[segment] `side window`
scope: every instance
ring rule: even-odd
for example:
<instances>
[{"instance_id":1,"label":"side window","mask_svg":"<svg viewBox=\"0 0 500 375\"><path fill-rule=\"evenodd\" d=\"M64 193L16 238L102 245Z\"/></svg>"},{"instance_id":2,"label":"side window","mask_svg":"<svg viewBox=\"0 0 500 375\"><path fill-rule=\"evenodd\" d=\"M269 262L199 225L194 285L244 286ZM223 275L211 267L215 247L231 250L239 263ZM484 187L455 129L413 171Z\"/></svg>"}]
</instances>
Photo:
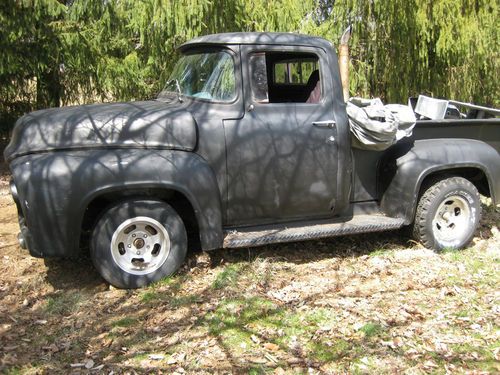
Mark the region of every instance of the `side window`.
<instances>
[{"instance_id":1,"label":"side window","mask_svg":"<svg viewBox=\"0 0 500 375\"><path fill-rule=\"evenodd\" d=\"M249 63L251 82L251 89L253 101L260 103L283 103L287 102L315 104L320 102L322 95L320 78L319 59L317 55L311 53L291 52L281 52L267 51L252 54L249 59Z\"/></svg>"}]
</instances>

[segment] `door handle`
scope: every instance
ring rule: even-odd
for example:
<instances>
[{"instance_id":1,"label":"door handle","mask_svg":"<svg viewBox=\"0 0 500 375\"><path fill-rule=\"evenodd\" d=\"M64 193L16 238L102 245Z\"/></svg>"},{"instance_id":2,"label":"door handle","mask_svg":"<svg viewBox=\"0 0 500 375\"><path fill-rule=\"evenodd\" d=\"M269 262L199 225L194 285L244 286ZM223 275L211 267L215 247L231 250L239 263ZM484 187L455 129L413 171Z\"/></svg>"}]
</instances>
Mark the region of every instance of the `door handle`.
<instances>
[{"instance_id":1,"label":"door handle","mask_svg":"<svg viewBox=\"0 0 500 375\"><path fill-rule=\"evenodd\" d=\"M312 123L312 125L316 127L327 128L334 128L336 125L336 121L334 120L328 120L324 121L317 121Z\"/></svg>"}]
</instances>

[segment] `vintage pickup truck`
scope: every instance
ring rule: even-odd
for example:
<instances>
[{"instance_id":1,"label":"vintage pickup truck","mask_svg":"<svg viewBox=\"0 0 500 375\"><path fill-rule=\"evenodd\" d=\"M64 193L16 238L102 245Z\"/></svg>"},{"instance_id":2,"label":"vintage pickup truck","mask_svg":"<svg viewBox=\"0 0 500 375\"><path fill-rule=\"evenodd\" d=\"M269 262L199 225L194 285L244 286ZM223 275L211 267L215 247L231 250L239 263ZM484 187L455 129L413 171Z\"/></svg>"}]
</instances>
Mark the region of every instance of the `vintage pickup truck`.
<instances>
[{"instance_id":1,"label":"vintage pickup truck","mask_svg":"<svg viewBox=\"0 0 500 375\"><path fill-rule=\"evenodd\" d=\"M181 56L164 91L153 101L87 105L37 111L19 118L4 154L12 173L11 192L18 208L21 246L37 257L70 257L89 247L93 263L104 279L118 288L139 288L175 272L183 264L188 248L211 249L246 247L366 232L384 231L409 226L417 240L427 247L436 249L465 247L471 240L480 220L480 193L497 201L500 197L500 123L498 118L428 121L418 121L411 135L382 152L353 149L336 53L330 42L321 38L285 33L231 33L199 37L180 46Z\"/></svg>"}]
</instances>

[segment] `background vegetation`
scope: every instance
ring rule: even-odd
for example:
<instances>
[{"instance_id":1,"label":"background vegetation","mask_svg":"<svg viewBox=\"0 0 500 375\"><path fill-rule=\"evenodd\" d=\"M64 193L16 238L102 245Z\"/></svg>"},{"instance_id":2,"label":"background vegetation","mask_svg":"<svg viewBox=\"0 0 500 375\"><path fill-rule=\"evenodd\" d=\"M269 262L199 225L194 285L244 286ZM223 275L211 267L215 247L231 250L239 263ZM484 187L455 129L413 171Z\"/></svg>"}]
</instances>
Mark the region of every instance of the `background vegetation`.
<instances>
[{"instance_id":1,"label":"background vegetation","mask_svg":"<svg viewBox=\"0 0 500 375\"><path fill-rule=\"evenodd\" d=\"M235 31L279 31L298 32L322 36L336 44L347 23L353 23L355 32L351 44L352 58L351 93L364 96L380 96L389 102L405 102L408 96L423 93L498 106L499 91L496 75L500 70L499 53L498 2L487 0L347 0L341 2L331 0L156 0L5 0L0 7L0 130L6 134L18 116L33 109L87 102L152 98L165 82L176 59L176 47L192 37L209 33Z\"/></svg>"}]
</instances>

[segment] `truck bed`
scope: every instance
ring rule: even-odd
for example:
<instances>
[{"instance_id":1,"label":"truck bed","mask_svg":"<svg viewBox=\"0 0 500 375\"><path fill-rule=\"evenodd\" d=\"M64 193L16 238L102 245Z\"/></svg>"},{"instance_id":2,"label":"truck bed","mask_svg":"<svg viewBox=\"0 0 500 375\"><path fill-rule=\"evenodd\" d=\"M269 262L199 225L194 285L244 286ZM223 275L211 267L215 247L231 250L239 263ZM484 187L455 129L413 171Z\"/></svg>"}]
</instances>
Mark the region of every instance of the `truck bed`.
<instances>
[{"instance_id":1,"label":"truck bed","mask_svg":"<svg viewBox=\"0 0 500 375\"><path fill-rule=\"evenodd\" d=\"M418 121L413 131L412 137L402 139L397 143L412 142L417 140L434 139L471 139L480 140L490 145L500 153L500 118L491 119L437 120L422 120ZM379 199L377 188L377 169L381 159L387 151L371 151L352 148L352 154L354 163L353 188L351 202L360 202L375 201Z\"/></svg>"}]
</instances>

